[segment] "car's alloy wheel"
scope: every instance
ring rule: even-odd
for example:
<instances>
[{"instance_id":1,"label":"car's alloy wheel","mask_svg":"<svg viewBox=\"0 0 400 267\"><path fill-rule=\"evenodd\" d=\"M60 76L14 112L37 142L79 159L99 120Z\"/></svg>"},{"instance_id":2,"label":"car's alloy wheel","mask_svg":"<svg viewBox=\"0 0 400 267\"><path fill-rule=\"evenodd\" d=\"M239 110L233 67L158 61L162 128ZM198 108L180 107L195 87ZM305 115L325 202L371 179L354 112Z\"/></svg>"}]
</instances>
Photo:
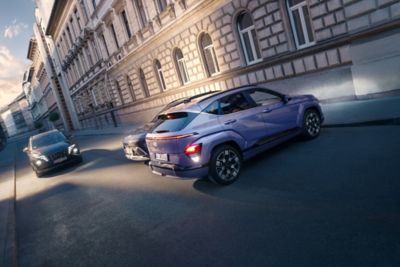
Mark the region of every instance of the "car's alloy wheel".
<instances>
[{"instance_id":1,"label":"car's alloy wheel","mask_svg":"<svg viewBox=\"0 0 400 267\"><path fill-rule=\"evenodd\" d=\"M319 114L314 110L307 110L304 117L303 128L303 136L307 139L312 139L318 136L320 132L321 128L321 120Z\"/></svg>"},{"instance_id":2,"label":"car's alloy wheel","mask_svg":"<svg viewBox=\"0 0 400 267\"><path fill-rule=\"evenodd\" d=\"M224 145L217 148L214 152L211 159L210 170L210 180L218 184L225 185L231 184L238 179L241 169L242 161L240 153L233 147L229 145Z\"/></svg>"}]
</instances>

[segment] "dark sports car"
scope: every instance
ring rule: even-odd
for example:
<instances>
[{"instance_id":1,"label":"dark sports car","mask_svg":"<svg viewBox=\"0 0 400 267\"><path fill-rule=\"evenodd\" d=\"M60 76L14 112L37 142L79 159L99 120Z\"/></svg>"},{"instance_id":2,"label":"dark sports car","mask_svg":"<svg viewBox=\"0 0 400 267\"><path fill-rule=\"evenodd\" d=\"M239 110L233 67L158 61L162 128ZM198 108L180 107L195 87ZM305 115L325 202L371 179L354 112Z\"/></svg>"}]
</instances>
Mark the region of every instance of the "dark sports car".
<instances>
[{"instance_id":1,"label":"dark sports car","mask_svg":"<svg viewBox=\"0 0 400 267\"><path fill-rule=\"evenodd\" d=\"M216 92L217 91L210 91L212 92L207 92L190 97L180 98L171 102L164 107L150 122L143 125L137 128L130 132L128 136L124 137L122 142L126 158L136 161L142 161L149 160L148 150L145 139L146 135L152 128L158 120L158 115L169 109L184 103L187 103L196 98Z\"/></svg>"},{"instance_id":2,"label":"dark sports car","mask_svg":"<svg viewBox=\"0 0 400 267\"><path fill-rule=\"evenodd\" d=\"M82 162L82 157L78 145L70 142L59 130L53 130L36 135L30 137L28 146L23 151L28 155L33 171L36 173L37 177L41 177L44 173L70 163L78 163Z\"/></svg>"}]
</instances>

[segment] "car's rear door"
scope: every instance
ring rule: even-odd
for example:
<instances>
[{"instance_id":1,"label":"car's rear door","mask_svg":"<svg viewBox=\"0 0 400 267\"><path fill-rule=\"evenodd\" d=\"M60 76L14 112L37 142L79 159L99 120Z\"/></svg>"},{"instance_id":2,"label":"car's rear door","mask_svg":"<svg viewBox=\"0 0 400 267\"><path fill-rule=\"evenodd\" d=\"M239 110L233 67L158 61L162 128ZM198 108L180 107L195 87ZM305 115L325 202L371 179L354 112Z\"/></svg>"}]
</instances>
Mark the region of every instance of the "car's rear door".
<instances>
[{"instance_id":1,"label":"car's rear door","mask_svg":"<svg viewBox=\"0 0 400 267\"><path fill-rule=\"evenodd\" d=\"M256 107L243 93L239 92L224 97L219 100L220 110L219 122L224 130L231 130L236 132L242 136L246 141L248 147L252 146L266 134L266 127L262 111L262 107Z\"/></svg>"}]
</instances>

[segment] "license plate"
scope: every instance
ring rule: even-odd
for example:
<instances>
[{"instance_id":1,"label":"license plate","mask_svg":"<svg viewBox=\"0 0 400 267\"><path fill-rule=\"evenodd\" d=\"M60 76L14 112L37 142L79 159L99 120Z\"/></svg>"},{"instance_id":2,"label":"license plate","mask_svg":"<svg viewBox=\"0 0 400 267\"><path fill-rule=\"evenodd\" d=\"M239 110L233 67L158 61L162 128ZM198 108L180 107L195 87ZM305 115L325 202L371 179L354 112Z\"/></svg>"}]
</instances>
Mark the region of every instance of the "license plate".
<instances>
[{"instance_id":1,"label":"license plate","mask_svg":"<svg viewBox=\"0 0 400 267\"><path fill-rule=\"evenodd\" d=\"M168 161L168 154L160 154L156 153L155 156L156 160L164 161Z\"/></svg>"},{"instance_id":2,"label":"license plate","mask_svg":"<svg viewBox=\"0 0 400 267\"><path fill-rule=\"evenodd\" d=\"M62 162L68 159L66 158L68 157L64 157L54 160L55 165L57 163L58 163Z\"/></svg>"}]
</instances>

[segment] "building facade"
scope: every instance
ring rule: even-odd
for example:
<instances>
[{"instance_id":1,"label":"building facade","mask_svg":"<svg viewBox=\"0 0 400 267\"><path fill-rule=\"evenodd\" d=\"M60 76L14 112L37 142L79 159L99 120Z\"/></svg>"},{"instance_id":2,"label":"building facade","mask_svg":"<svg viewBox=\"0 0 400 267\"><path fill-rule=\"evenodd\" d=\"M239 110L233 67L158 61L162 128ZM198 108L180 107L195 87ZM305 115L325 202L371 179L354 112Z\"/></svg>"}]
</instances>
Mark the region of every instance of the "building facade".
<instances>
[{"instance_id":1,"label":"building facade","mask_svg":"<svg viewBox=\"0 0 400 267\"><path fill-rule=\"evenodd\" d=\"M31 131L33 128L33 120L31 114L29 110L29 105L26 97L24 93L22 93L14 99L11 103L4 107L0 110L1 122L2 129L5 130L7 136L10 137L14 136Z\"/></svg>"},{"instance_id":2,"label":"building facade","mask_svg":"<svg viewBox=\"0 0 400 267\"><path fill-rule=\"evenodd\" d=\"M185 0L113 0L74 0L70 1L55 1L46 30L54 45L59 64L59 75L65 82L63 92L70 96L80 128L95 128L120 125L128 125L147 120L162 106L175 99L212 90L223 90L251 83L258 83L288 94L311 93L323 100L351 99L400 89L400 81L397 77L400 66L400 0Z\"/></svg>"},{"instance_id":3,"label":"building facade","mask_svg":"<svg viewBox=\"0 0 400 267\"><path fill-rule=\"evenodd\" d=\"M28 101L30 110L37 127L39 127L43 130L47 130L55 128L64 128L61 118L56 121L50 121L50 114L59 114L60 112L56 103L54 94L47 71L44 65L43 57L39 51L37 39L32 36L28 49L27 58L32 61L31 65L25 74L23 82L23 89Z\"/></svg>"}]
</instances>

